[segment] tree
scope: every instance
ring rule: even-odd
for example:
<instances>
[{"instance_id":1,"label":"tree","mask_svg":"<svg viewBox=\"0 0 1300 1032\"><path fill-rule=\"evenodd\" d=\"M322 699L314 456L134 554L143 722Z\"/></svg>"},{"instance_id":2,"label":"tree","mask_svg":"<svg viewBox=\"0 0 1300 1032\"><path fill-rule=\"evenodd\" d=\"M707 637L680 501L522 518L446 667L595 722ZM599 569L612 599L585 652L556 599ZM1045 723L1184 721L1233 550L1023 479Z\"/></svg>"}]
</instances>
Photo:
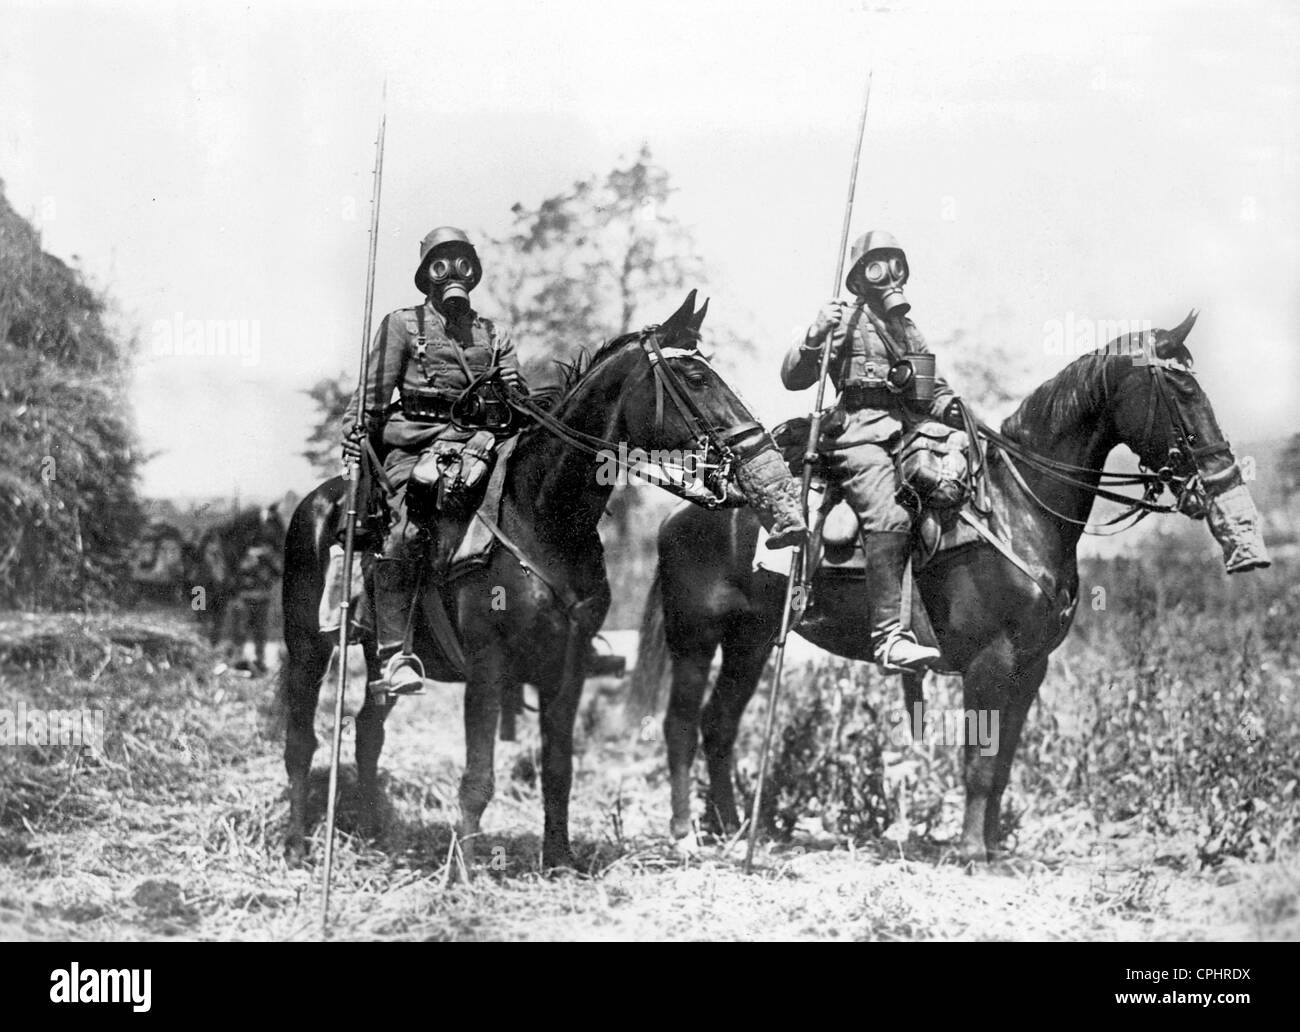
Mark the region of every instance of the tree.
<instances>
[{"instance_id":1,"label":"tree","mask_svg":"<svg viewBox=\"0 0 1300 1032\"><path fill-rule=\"evenodd\" d=\"M301 454L310 461L316 474L324 479L338 474L341 460L339 429L348 405L352 399L354 386L341 378L321 379L304 391L315 404L318 416L307 441L307 446Z\"/></svg>"},{"instance_id":2,"label":"tree","mask_svg":"<svg viewBox=\"0 0 1300 1032\"><path fill-rule=\"evenodd\" d=\"M507 235L489 239L484 248L485 289L499 318L513 329L530 382L552 382L556 360L571 361L581 348L594 348L607 339L627 333L674 311L690 288L706 286L707 276L690 231L669 211L673 191L667 170L655 163L648 147L643 144L631 165L587 178L531 208L517 202L512 208L513 226Z\"/></svg>"},{"instance_id":3,"label":"tree","mask_svg":"<svg viewBox=\"0 0 1300 1032\"><path fill-rule=\"evenodd\" d=\"M9 206L0 183L0 438L5 442L0 467L0 607L42 608L108 604L129 576L130 552L144 519L136 490L140 455L131 420L128 390L133 341L120 339L105 326L106 299L86 284L80 273L41 249L38 232Z\"/></svg>"}]
</instances>

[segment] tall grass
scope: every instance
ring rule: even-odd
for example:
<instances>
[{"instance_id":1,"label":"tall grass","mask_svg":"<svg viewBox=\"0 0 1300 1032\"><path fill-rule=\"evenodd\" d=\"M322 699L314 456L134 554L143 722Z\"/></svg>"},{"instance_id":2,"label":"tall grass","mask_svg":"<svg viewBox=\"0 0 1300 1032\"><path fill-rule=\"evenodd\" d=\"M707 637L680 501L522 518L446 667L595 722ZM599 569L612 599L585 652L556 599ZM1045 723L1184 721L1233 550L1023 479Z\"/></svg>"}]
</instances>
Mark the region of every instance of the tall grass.
<instances>
[{"instance_id":1,"label":"tall grass","mask_svg":"<svg viewBox=\"0 0 1300 1032\"><path fill-rule=\"evenodd\" d=\"M1204 558L1170 549L1134 558L1089 561L1081 565L1081 601L1074 631L1055 655L1019 747L1004 813L1004 832L1013 833L1037 819L1083 808L1095 823L1120 822L1185 844L1187 859L1211 867L1230 857L1259 861L1272 860L1300 839L1300 649L1300 587L1285 564L1230 580ZM830 659L788 679L763 818L770 831L787 837L802 823L819 822L826 831L862 838L887 830L942 836L955 834L962 795L959 748L928 743L914 745L900 737L902 700L896 678L883 678L864 665ZM758 713L751 713L740 745L737 780L748 798L757 766ZM963 705L957 678L929 678L926 705L953 710Z\"/></svg>"}]
</instances>

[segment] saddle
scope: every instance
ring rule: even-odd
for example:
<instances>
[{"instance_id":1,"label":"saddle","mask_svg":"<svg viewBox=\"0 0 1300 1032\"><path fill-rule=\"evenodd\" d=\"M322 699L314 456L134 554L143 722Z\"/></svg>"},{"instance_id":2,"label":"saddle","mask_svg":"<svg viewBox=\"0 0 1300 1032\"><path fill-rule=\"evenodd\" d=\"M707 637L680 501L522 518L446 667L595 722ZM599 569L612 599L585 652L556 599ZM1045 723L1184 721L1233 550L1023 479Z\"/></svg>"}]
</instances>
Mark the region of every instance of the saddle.
<instances>
[{"instance_id":1,"label":"saddle","mask_svg":"<svg viewBox=\"0 0 1300 1032\"><path fill-rule=\"evenodd\" d=\"M956 516L974 491L969 437L965 432L934 421L924 421L898 434L887 446L895 469L895 500L913 514L913 569L923 568L936 554L977 540L977 535ZM809 507L811 516L810 568L841 574L863 576L864 560L857 519L820 457L814 463ZM780 424L772 434L794 477L800 477L812 421L803 416Z\"/></svg>"}]
</instances>

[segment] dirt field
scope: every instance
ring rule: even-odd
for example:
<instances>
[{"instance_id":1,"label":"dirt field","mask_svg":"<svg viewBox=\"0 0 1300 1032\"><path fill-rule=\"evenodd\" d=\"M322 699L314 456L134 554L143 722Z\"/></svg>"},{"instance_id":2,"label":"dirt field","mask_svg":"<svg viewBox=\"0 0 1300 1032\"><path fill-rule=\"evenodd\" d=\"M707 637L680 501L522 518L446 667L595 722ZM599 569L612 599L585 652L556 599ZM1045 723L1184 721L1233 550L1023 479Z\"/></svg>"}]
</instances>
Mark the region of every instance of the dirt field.
<instances>
[{"instance_id":1,"label":"dirt field","mask_svg":"<svg viewBox=\"0 0 1300 1032\"><path fill-rule=\"evenodd\" d=\"M1137 821L1098 824L1084 807L1039 814L1029 800L1012 861L972 870L958 863L941 840L884 836L862 847L822 833L797 832L792 842L764 846L755 875L742 874L740 845L710 844L684 856L666 843L668 803L664 756L654 725L623 727L620 683L590 681L580 723L572 828L582 873L547 878L539 873L541 803L536 778L536 716L526 713L521 743L499 745L496 798L486 813L481 869L467 885L458 880L450 830L463 751L459 685L441 685L424 697L404 700L391 718L383 759L389 812L384 840L368 844L344 834L337 856L334 899L335 935L363 939L699 939L996 939L1107 940L1300 938L1300 859L1293 852L1270 864L1229 860L1210 870L1195 865L1189 842L1145 834ZM105 664L63 661L58 670L7 676L5 697L76 696L108 709L107 750L102 762L66 749L9 749L0 844L0 937L7 939L299 939L319 936L319 867L290 871L280 857L286 809L280 739L268 706L274 682L185 672L181 665L145 659L137 649ZM318 717L317 800L323 807L329 693ZM350 822L351 736L345 732L343 824Z\"/></svg>"}]
</instances>

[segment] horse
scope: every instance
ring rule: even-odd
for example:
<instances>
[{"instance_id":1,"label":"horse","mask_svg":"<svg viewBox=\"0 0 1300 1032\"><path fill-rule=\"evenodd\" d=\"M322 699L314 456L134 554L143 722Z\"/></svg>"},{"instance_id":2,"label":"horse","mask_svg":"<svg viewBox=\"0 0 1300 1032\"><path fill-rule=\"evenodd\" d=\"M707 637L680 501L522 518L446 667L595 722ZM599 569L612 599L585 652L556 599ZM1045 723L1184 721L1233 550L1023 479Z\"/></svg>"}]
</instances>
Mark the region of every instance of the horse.
<instances>
[{"instance_id":1,"label":"horse","mask_svg":"<svg viewBox=\"0 0 1300 1032\"><path fill-rule=\"evenodd\" d=\"M1096 497L1129 500L1101 486L1101 481L1148 485L1130 513L1139 519L1151 510L1180 511L1196 519L1208 515L1230 573L1268 564L1253 505L1208 399L1195 377L1185 340L1197 315L1194 310L1177 328L1126 335L1076 360L1031 393L997 433L981 425L979 434L988 440L985 480L998 546L987 540L940 552L916 574L919 593L948 670L962 674L965 709L995 713L1001 731L995 752L968 740L963 747L963 779L966 798L960 852L968 860L986 861L998 844L1001 802L1026 716L1046 673L1049 655L1066 638L1080 591L1075 551ZM676 510L665 518L658 536L659 562L646 607L629 704L633 711L653 712L671 662L670 696L664 721L671 789L671 836L681 841L691 834L691 770L701 736L709 770L709 822L730 834L739 827L732 784L733 754L739 722L763 672L785 605L785 575L752 569L759 524L749 512L711 513ZM810 603L796 629L803 638L839 656L869 661L868 606L860 580L814 575ZM1124 475L1101 472L1106 458L1120 443L1135 452L1146 472ZM921 699L921 676L902 677L908 713ZM720 645L723 662L707 705L702 707L713 657ZM1174 490L1175 505L1155 505L1163 484Z\"/></svg>"},{"instance_id":2,"label":"horse","mask_svg":"<svg viewBox=\"0 0 1300 1032\"><path fill-rule=\"evenodd\" d=\"M193 575L194 583L203 588L203 604L196 612L200 625L211 643L238 667L244 663L239 653L247 642L253 643L252 672L265 673L272 595L281 573L279 560L284 544L286 526L279 501L266 506L239 511L208 528L198 539Z\"/></svg>"},{"instance_id":3,"label":"horse","mask_svg":"<svg viewBox=\"0 0 1300 1032\"><path fill-rule=\"evenodd\" d=\"M508 460L493 548L485 565L452 579L425 577L417 608L415 649L432 679L465 681L464 713L467 760L459 788L460 819L457 832L467 873L473 870L474 839L494 790L494 745L504 692L525 681L538 689L544 822L541 863L546 870L572 866L568 819L574 726L590 644L609 607L610 594L597 527L617 478L604 475L621 447L712 456L703 478L716 504L762 503L745 470L778 467L785 483L788 512L803 527L794 486L767 432L697 349L707 303L696 313L694 290L666 323L614 338L571 368L552 408L526 405L534 424L521 433ZM287 718L285 757L291 807L284 849L291 864L305 856L308 778L316 741L313 724L322 679L336 641L318 630L318 610L343 490L337 477L305 497L290 521L286 542L283 594L286 658L282 670L282 698ZM391 700L369 693L355 721L358 801L365 833L377 831L378 762ZM438 647L434 613L446 615L462 645L464 672L460 674ZM361 639L371 680L380 677L372 634Z\"/></svg>"}]
</instances>

